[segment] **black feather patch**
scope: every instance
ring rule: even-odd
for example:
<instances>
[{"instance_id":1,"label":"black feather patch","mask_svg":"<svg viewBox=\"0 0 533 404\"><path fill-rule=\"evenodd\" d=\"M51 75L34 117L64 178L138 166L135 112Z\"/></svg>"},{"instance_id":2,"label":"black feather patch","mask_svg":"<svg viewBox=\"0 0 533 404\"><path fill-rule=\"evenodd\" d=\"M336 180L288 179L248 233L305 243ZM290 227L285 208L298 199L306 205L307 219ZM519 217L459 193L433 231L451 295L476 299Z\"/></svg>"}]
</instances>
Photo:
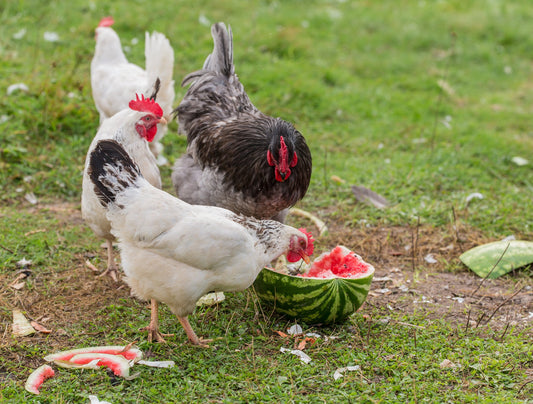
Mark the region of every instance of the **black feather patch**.
<instances>
[{"instance_id":1,"label":"black feather patch","mask_svg":"<svg viewBox=\"0 0 533 404\"><path fill-rule=\"evenodd\" d=\"M103 206L107 206L111 202L115 202L116 195L131 186L135 186L135 181L141 174L138 167L120 144L113 140L103 140L98 142L90 157L90 161L88 171L89 176L94 185L95 192Z\"/></svg>"},{"instance_id":2,"label":"black feather patch","mask_svg":"<svg viewBox=\"0 0 533 404\"><path fill-rule=\"evenodd\" d=\"M152 93L149 98L150 99L154 101L156 101L157 95L160 89L161 83L161 82L158 76L154 84L154 89Z\"/></svg>"}]
</instances>

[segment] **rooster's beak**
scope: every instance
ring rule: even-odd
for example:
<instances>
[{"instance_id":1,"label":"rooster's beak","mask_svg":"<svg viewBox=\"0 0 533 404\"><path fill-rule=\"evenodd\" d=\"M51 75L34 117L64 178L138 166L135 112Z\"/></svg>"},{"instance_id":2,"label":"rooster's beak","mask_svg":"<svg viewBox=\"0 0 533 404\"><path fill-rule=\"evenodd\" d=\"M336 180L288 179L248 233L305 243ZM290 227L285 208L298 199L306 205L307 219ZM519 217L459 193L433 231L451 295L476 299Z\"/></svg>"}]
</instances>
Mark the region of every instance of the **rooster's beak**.
<instances>
[{"instance_id":1,"label":"rooster's beak","mask_svg":"<svg viewBox=\"0 0 533 404\"><path fill-rule=\"evenodd\" d=\"M159 121L160 124L164 124L166 125L168 123L166 119L163 117L161 117Z\"/></svg>"}]
</instances>

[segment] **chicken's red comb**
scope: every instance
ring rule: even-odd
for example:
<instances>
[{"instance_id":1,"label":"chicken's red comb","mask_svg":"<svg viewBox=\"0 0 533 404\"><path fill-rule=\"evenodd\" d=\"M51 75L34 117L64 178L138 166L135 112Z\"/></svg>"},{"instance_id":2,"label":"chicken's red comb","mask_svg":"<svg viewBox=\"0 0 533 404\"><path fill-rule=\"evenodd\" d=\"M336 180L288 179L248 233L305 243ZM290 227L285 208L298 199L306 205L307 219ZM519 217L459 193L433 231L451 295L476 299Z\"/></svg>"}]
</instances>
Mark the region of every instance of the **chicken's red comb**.
<instances>
[{"instance_id":1,"label":"chicken's red comb","mask_svg":"<svg viewBox=\"0 0 533 404\"><path fill-rule=\"evenodd\" d=\"M100 21L98 27L108 27L113 25L114 24L114 20L113 17L109 16L105 16L107 17L103 17Z\"/></svg>"},{"instance_id":2,"label":"chicken's red comb","mask_svg":"<svg viewBox=\"0 0 533 404\"><path fill-rule=\"evenodd\" d=\"M153 113L155 115L159 118L163 116L163 111L159 104L154 100L149 98L145 98L142 94L140 100L138 94L136 94L136 100L131 100L129 103L129 108L136 111Z\"/></svg>"},{"instance_id":3,"label":"chicken's red comb","mask_svg":"<svg viewBox=\"0 0 533 404\"><path fill-rule=\"evenodd\" d=\"M307 236L308 244L307 248L305 251L305 253L309 256L311 256L313 254L314 250L314 241L315 241L311 233L309 232L304 228L299 228L298 230L303 233Z\"/></svg>"}]
</instances>

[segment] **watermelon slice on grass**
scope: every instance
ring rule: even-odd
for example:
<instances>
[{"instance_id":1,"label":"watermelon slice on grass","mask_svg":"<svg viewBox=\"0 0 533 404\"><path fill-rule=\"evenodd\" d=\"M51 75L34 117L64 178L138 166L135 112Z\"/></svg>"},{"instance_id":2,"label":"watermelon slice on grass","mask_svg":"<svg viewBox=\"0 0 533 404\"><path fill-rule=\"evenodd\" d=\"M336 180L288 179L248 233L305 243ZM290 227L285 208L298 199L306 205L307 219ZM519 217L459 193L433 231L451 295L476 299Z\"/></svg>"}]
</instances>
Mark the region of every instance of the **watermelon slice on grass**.
<instances>
[{"instance_id":1,"label":"watermelon slice on grass","mask_svg":"<svg viewBox=\"0 0 533 404\"><path fill-rule=\"evenodd\" d=\"M367 296L374 273L374 267L364 261L361 257L342 246L337 246L330 252L324 253L313 262L309 271L302 275L293 276L275 271L265 267L255 280L254 288L261 301L273 306L274 310L289 317L303 321L309 324L328 324L342 322L362 305Z\"/></svg>"}]
</instances>

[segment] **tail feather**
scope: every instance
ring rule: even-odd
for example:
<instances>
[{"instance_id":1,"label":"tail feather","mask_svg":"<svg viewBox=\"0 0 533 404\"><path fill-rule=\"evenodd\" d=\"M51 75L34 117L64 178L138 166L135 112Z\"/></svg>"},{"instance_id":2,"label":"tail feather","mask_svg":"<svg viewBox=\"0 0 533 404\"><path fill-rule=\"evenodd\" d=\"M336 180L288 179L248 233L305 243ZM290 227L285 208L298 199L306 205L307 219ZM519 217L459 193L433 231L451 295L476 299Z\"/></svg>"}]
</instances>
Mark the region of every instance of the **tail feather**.
<instances>
[{"instance_id":1,"label":"tail feather","mask_svg":"<svg viewBox=\"0 0 533 404\"><path fill-rule=\"evenodd\" d=\"M118 194L130 187L138 187L137 182L137 178L143 178L138 167L120 144L113 140L103 140L98 142L95 149L91 152L88 173L90 178L94 185L95 192L104 208L110 203L114 203Z\"/></svg>"},{"instance_id":2,"label":"tail feather","mask_svg":"<svg viewBox=\"0 0 533 404\"><path fill-rule=\"evenodd\" d=\"M172 109L172 105L175 97L173 76L174 62L174 51L165 35L157 32L150 34L146 31L145 38L145 52L146 68L148 83L155 83L158 78L160 79L161 89L158 95L158 102L163 109L166 116Z\"/></svg>"},{"instance_id":3,"label":"tail feather","mask_svg":"<svg viewBox=\"0 0 533 404\"><path fill-rule=\"evenodd\" d=\"M212 72L220 73L229 78L230 76L234 74L233 53L233 41L231 27L226 28L225 24L221 22L214 24L211 28L211 33L213 38L214 44L213 52L207 57L201 70L193 72L186 76L182 82L182 86L185 86L207 73Z\"/></svg>"}]
</instances>

